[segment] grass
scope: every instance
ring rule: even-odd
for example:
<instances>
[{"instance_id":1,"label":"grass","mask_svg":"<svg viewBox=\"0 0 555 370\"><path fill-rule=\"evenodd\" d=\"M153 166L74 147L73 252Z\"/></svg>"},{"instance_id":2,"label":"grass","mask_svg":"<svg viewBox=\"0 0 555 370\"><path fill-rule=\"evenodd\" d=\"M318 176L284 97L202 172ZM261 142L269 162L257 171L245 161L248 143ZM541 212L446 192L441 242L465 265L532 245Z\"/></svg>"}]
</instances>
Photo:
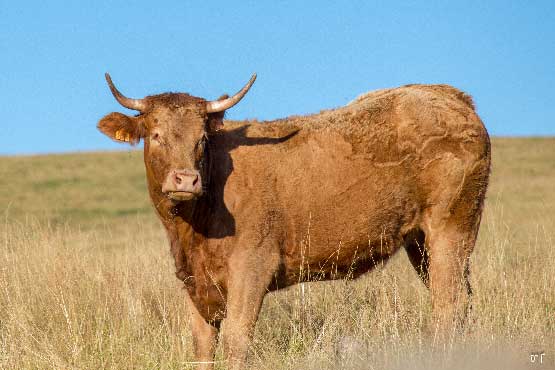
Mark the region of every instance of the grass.
<instances>
[{"instance_id":1,"label":"grass","mask_svg":"<svg viewBox=\"0 0 555 370\"><path fill-rule=\"evenodd\" d=\"M4 216L0 233L0 369L163 369L194 368L190 334L182 289L176 278L164 232L150 206L140 151L121 153L94 153L24 157L3 157L0 161L0 208ZM493 141L493 173L480 235L472 261L474 297L469 333L448 342L438 342L426 329L430 313L429 294L415 274L403 251L385 266L353 282L342 281L301 284L267 296L259 319L249 365L254 369L555 369L555 191L555 138L497 139ZM532 354L544 352L543 364L529 360ZM216 360L224 359L220 348Z\"/></svg>"}]
</instances>

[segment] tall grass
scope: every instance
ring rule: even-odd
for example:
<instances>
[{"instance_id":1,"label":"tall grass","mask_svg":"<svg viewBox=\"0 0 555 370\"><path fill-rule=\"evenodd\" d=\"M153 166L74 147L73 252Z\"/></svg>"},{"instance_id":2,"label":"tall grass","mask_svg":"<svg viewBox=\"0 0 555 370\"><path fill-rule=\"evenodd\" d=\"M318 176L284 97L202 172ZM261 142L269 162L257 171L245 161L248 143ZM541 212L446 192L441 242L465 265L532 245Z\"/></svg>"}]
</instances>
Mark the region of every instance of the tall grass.
<instances>
[{"instance_id":1,"label":"tall grass","mask_svg":"<svg viewBox=\"0 0 555 370\"><path fill-rule=\"evenodd\" d=\"M142 172L139 154L113 153L29 158L3 158L0 167L4 174L19 171L34 173L37 182L60 184L40 192L14 183L0 192L5 217L0 228L0 367L10 369L163 369L194 368L191 339L181 285L173 275L174 269L163 230L152 213L142 212L149 205L143 185L138 186ZM355 281L305 283L267 295L259 320L250 357L250 367L254 369L548 369L555 368L555 271L554 224L555 196L551 190L555 175L555 139L519 140L494 140L494 171L478 244L472 258L473 307L466 335L439 342L427 328L430 317L429 295L402 251L383 267ZM91 161L97 164L80 170L78 165L64 175L52 168ZM530 355L545 353L542 364L531 362ZM128 166L117 175L112 167L122 163ZM99 209L101 216L91 218L90 209ZM76 180L68 183L63 178L70 175ZM102 182L110 184L108 188L96 188ZM220 348L216 360L224 360ZM217 368L225 368L225 362L218 362ZM136 208L131 214L120 210Z\"/></svg>"}]
</instances>

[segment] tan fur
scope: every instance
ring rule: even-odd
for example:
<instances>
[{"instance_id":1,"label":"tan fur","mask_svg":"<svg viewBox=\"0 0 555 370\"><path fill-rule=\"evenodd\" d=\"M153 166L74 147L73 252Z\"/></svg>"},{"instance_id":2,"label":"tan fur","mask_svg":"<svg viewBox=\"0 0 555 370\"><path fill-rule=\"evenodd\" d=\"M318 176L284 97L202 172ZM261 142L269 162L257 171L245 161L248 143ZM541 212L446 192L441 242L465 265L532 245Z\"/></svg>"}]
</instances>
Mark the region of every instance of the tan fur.
<instances>
[{"instance_id":1,"label":"tan fur","mask_svg":"<svg viewBox=\"0 0 555 370\"><path fill-rule=\"evenodd\" d=\"M167 229L178 277L184 281L192 308L192 327L198 360L212 359L219 322L227 316L224 343L231 369L242 369L259 310L266 292L304 281L357 277L387 259L404 246L412 263L431 290L434 321L443 331L463 323L469 301L468 260L476 239L490 170L490 140L469 96L448 85L409 85L364 94L345 107L269 122L245 121L225 121L223 130L215 131L222 116L207 115L203 108L204 100L179 94L148 97L152 109L137 118L145 129L145 160L150 194L160 219ZM179 168L196 168L199 158L194 145L206 130L209 136L209 169L202 174L203 181L210 180L208 192L196 200L177 203L167 198L159 188L169 170ZM164 136L164 144L152 144L154 131Z\"/></svg>"}]
</instances>

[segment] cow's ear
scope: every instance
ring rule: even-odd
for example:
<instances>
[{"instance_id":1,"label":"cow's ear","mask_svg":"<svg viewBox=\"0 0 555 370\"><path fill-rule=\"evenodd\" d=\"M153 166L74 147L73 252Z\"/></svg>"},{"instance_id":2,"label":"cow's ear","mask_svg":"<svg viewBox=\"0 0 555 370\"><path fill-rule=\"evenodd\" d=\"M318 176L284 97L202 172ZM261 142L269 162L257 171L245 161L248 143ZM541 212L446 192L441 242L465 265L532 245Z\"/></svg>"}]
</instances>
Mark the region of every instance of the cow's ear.
<instances>
[{"instance_id":1,"label":"cow's ear","mask_svg":"<svg viewBox=\"0 0 555 370\"><path fill-rule=\"evenodd\" d=\"M207 131L210 133L218 131L222 129L223 127L223 119L225 114L225 110L221 112L211 113L208 114L207 127ZM226 99L230 96L226 94L224 95L223 95L219 98L216 100L222 100Z\"/></svg>"},{"instance_id":2,"label":"cow's ear","mask_svg":"<svg viewBox=\"0 0 555 370\"><path fill-rule=\"evenodd\" d=\"M119 142L126 142L134 145L138 143L143 136L144 138L145 132L142 120L136 117L131 117L118 112L114 112L107 115L100 120L97 126L100 131L112 139Z\"/></svg>"}]
</instances>

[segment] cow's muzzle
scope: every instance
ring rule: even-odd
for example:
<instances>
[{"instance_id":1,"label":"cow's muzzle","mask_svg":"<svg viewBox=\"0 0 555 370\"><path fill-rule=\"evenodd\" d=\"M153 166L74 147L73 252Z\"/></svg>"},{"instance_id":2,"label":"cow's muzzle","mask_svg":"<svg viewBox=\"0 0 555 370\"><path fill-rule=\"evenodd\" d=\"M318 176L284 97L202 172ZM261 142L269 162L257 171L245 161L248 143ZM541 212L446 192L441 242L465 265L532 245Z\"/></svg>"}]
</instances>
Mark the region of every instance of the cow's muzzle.
<instances>
[{"instance_id":1,"label":"cow's muzzle","mask_svg":"<svg viewBox=\"0 0 555 370\"><path fill-rule=\"evenodd\" d=\"M170 199L178 201L190 200L202 195L202 183L199 171L187 169L180 170L171 170L162 186L162 192L166 194Z\"/></svg>"}]
</instances>

